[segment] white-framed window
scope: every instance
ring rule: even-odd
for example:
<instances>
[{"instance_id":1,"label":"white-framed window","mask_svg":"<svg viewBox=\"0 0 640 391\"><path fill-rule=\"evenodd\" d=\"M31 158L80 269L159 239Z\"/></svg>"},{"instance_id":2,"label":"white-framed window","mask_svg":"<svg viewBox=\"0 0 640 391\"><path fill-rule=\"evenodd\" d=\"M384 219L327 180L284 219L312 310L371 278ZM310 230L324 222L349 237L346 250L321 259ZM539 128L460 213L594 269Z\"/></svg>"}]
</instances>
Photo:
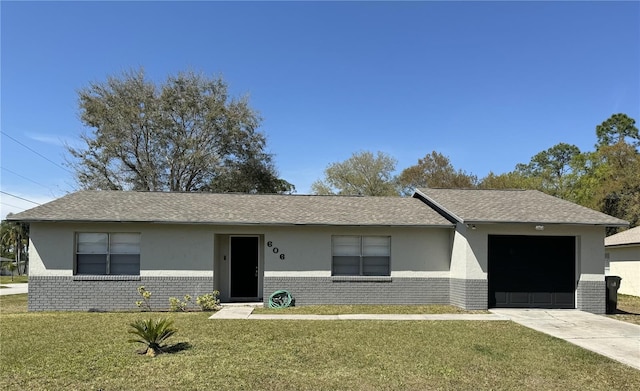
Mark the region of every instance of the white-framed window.
<instances>
[{"instance_id":1,"label":"white-framed window","mask_svg":"<svg viewBox=\"0 0 640 391\"><path fill-rule=\"evenodd\" d=\"M76 233L76 249L75 254L76 258L75 275L139 275L140 271L140 233Z\"/></svg>"},{"instance_id":2,"label":"white-framed window","mask_svg":"<svg viewBox=\"0 0 640 391\"><path fill-rule=\"evenodd\" d=\"M390 276L390 254L391 238L388 236L336 236L332 236L332 276Z\"/></svg>"}]
</instances>

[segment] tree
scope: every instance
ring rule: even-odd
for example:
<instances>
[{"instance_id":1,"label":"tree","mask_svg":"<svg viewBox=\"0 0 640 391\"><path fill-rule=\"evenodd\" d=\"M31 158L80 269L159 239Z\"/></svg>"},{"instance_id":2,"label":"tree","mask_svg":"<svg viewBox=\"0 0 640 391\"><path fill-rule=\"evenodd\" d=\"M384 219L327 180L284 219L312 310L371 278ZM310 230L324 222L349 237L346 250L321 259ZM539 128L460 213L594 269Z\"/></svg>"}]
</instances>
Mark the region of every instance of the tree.
<instances>
[{"instance_id":1,"label":"tree","mask_svg":"<svg viewBox=\"0 0 640 391\"><path fill-rule=\"evenodd\" d=\"M239 162L230 161L216 173L209 186L209 190L216 192L269 193L274 193L289 194L295 192L295 186L283 179L278 178L274 175L275 169L273 165L266 156L258 156Z\"/></svg>"},{"instance_id":2,"label":"tree","mask_svg":"<svg viewBox=\"0 0 640 391\"><path fill-rule=\"evenodd\" d=\"M624 142L619 142L613 145L600 147L594 154L597 165L594 177L598 180L595 194L600 211L630 221L632 227L640 224L640 153L632 146Z\"/></svg>"},{"instance_id":3,"label":"tree","mask_svg":"<svg viewBox=\"0 0 640 391\"><path fill-rule=\"evenodd\" d=\"M7 260L3 260L0 265L0 269L2 269L6 270L10 273L11 277L11 281L14 281L14 273L18 268L15 262L13 261Z\"/></svg>"},{"instance_id":4,"label":"tree","mask_svg":"<svg viewBox=\"0 0 640 391\"><path fill-rule=\"evenodd\" d=\"M578 178L572 190L572 201L622 219L629 221L632 227L640 225L640 167L640 155L631 145L624 143L618 143L611 146L603 147L593 152L582 154L576 165L576 170L580 167ZM607 229L608 234L616 233L617 229Z\"/></svg>"},{"instance_id":5,"label":"tree","mask_svg":"<svg viewBox=\"0 0 640 391\"><path fill-rule=\"evenodd\" d=\"M564 143L560 143L535 155L528 164L518 164L513 172L497 175L491 173L481 181L479 188L514 188L537 189L553 195L628 221L632 227L640 224L640 153L637 148L640 144L639 132L635 124L635 120L622 113L613 115L596 127L596 151L581 152L576 146ZM607 228L608 234L615 233L616 228Z\"/></svg>"},{"instance_id":6,"label":"tree","mask_svg":"<svg viewBox=\"0 0 640 391\"><path fill-rule=\"evenodd\" d=\"M313 193L324 195L330 194L376 196L397 196L398 193L394 185L393 171L395 170L396 160L392 157L382 152L373 153L368 151L356 152L346 161L331 164L325 169L324 178L313 183L311 188Z\"/></svg>"},{"instance_id":7,"label":"tree","mask_svg":"<svg viewBox=\"0 0 640 391\"><path fill-rule=\"evenodd\" d=\"M602 123L596 127L596 134L598 141L596 148L598 149L603 146L609 146L620 143L625 143L627 138L631 139L629 144L634 145L640 145L640 138L638 129L635 125L635 120L623 113L619 113L613 115Z\"/></svg>"},{"instance_id":8,"label":"tree","mask_svg":"<svg viewBox=\"0 0 640 391\"><path fill-rule=\"evenodd\" d=\"M491 172L478 183L478 188L483 189L498 189L502 190L509 189L539 189L541 186L541 179L534 177L526 176L515 170L510 172L497 175L496 173Z\"/></svg>"},{"instance_id":9,"label":"tree","mask_svg":"<svg viewBox=\"0 0 640 391\"><path fill-rule=\"evenodd\" d=\"M552 195L564 198L571 187L572 173L572 162L580 153L579 147L573 145L564 143L560 143L552 147L533 156L529 164L517 164L516 171L525 177L532 177L538 179L538 189Z\"/></svg>"},{"instance_id":10,"label":"tree","mask_svg":"<svg viewBox=\"0 0 640 391\"><path fill-rule=\"evenodd\" d=\"M574 179L570 190L566 196L567 199L578 204L594 209L599 209L599 204L596 193L600 192L603 168L601 156L595 152L583 152L575 157L571 163Z\"/></svg>"},{"instance_id":11,"label":"tree","mask_svg":"<svg viewBox=\"0 0 640 391\"><path fill-rule=\"evenodd\" d=\"M222 78L211 78L191 72L169 76L164 83L157 85L145 78L143 69L124 73L121 77L108 77L105 82L93 83L79 91L81 121L93 131L80 136L86 146L82 148L67 147L72 159L70 165L76 172L76 179L82 188L91 189L171 191L292 192L293 185L277 177L272 155L266 152L266 137L257 130L261 121L256 111L250 107L246 98L235 99L228 95L228 86Z\"/></svg>"},{"instance_id":12,"label":"tree","mask_svg":"<svg viewBox=\"0 0 640 391\"><path fill-rule=\"evenodd\" d=\"M2 248L2 255L8 258L13 258L19 275L27 273L28 267L29 228L28 224L21 222L17 222L5 220L1 221L0 236L0 241ZM7 216L11 216L10 212Z\"/></svg>"},{"instance_id":13,"label":"tree","mask_svg":"<svg viewBox=\"0 0 640 391\"><path fill-rule=\"evenodd\" d=\"M514 172L484 179L481 188L490 183L495 186L496 182L515 181L524 188L534 188L628 221L634 226L640 224L640 156L636 146L639 140L638 130L635 126L635 120L624 114L615 114L596 127L597 142L595 151L581 152L576 146L562 143L535 155L528 164L518 164ZM608 229L608 233L614 233L616 229Z\"/></svg>"},{"instance_id":14,"label":"tree","mask_svg":"<svg viewBox=\"0 0 640 391\"><path fill-rule=\"evenodd\" d=\"M477 186L478 181L476 176L454 168L448 157L435 151L418 160L416 165L404 169L398 178L398 183L404 195L410 195L415 189L420 187L443 188L473 188Z\"/></svg>"},{"instance_id":15,"label":"tree","mask_svg":"<svg viewBox=\"0 0 640 391\"><path fill-rule=\"evenodd\" d=\"M596 135L598 139L596 150L591 156L592 172L591 182L597 184L592 192L599 209L603 212L629 221L632 227L640 224L640 154L636 147L640 145L640 138L638 129L635 125L635 120L622 113L612 115L612 116L596 127Z\"/></svg>"}]
</instances>

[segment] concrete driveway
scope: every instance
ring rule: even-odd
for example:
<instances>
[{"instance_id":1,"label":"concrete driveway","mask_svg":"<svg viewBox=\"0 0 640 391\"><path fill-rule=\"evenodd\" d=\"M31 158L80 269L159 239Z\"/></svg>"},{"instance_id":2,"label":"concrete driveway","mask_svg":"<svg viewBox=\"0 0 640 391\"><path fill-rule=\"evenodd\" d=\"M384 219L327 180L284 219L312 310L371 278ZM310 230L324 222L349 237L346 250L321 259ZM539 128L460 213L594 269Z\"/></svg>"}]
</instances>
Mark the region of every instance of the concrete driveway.
<instances>
[{"instance_id":1,"label":"concrete driveway","mask_svg":"<svg viewBox=\"0 0 640 391\"><path fill-rule=\"evenodd\" d=\"M506 317L517 323L535 330L567 341L584 348L608 357L640 370L640 326L577 310L520 309L491 309L490 312Z\"/></svg>"},{"instance_id":2,"label":"concrete driveway","mask_svg":"<svg viewBox=\"0 0 640 391\"><path fill-rule=\"evenodd\" d=\"M26 283L19 283L15 284L0 284L3 288L0 288L0 295L6 295L19 294L28 293L28 284Z\"/></svg>"}]
</instances>

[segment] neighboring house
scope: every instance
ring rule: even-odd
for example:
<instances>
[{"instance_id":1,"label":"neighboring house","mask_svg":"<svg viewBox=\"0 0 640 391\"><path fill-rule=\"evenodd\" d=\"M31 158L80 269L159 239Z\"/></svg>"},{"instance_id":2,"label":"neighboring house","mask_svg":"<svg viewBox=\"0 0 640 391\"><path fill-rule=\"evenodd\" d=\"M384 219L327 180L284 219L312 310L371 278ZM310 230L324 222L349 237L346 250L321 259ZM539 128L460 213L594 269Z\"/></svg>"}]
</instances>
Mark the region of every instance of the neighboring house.
<instances>
[{"instance_id":1,"label":"neighboring house","mask_svg":"<svg viewBox=\"0 0 640 391\"><path fill-rule=\"evenodd\" d=\"M640 296L640 226L639 226L605 238L605 257L609 265L607 274L622 277L618 293Z\"/></svg>"},{"instance_id":2,"label":"neighboring house","mask_svg":"<svg viewBox=\"0 0 640 391\"><path fill-rule=\"evenodd\" d=\"M77 192L10 217L31 224L29 310L110 310L131 308L138 298L136 288L142 284L153 293L152 305L166 309L169 296L197 295L219 289L223 301L266 301L274 290L288 289L298 304L451 304L468 309L485 309L489 307L528 307L577 308L596 313L605 313L604 240L606 226L627 226L625 221L534 191L420 189L412 198L380 197L90 191Z\"/></svg>"}]
</instances>

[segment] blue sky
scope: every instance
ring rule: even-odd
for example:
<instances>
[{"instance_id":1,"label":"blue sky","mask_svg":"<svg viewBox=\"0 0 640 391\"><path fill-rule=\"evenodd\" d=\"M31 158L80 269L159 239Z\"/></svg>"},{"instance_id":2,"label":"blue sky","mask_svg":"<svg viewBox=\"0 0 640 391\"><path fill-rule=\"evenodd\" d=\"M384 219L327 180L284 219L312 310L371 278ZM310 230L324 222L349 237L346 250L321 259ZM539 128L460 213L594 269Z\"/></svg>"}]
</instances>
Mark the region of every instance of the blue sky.
<instances>
[{"instance_id":1,"label":"blue sky","mask_svg":"<svg viewBox=\"0 0 640 391\"><path fill-rule=\"evenodd\" d=\"M358 150L382 151L398 159L398 173L434 150L449 156L454 166L482 177L491 171L502 174L559 142L575 144L582 150L594 149L596 125L620 111L640 121L640 2L632 2L96 2L1 2L1 188L1 216L35 206L5 193L42 203L77 189L73 176L65 167L65 142L75 146L84 127L78 118L77 91L88 84L142 66L150 78L159 82L183 69L223 76L235 96L246 95L264 119L262 126L281 176L295 185L299 193L306 193L329 163L345 160Z\"/></svg>"}]
</instances>

